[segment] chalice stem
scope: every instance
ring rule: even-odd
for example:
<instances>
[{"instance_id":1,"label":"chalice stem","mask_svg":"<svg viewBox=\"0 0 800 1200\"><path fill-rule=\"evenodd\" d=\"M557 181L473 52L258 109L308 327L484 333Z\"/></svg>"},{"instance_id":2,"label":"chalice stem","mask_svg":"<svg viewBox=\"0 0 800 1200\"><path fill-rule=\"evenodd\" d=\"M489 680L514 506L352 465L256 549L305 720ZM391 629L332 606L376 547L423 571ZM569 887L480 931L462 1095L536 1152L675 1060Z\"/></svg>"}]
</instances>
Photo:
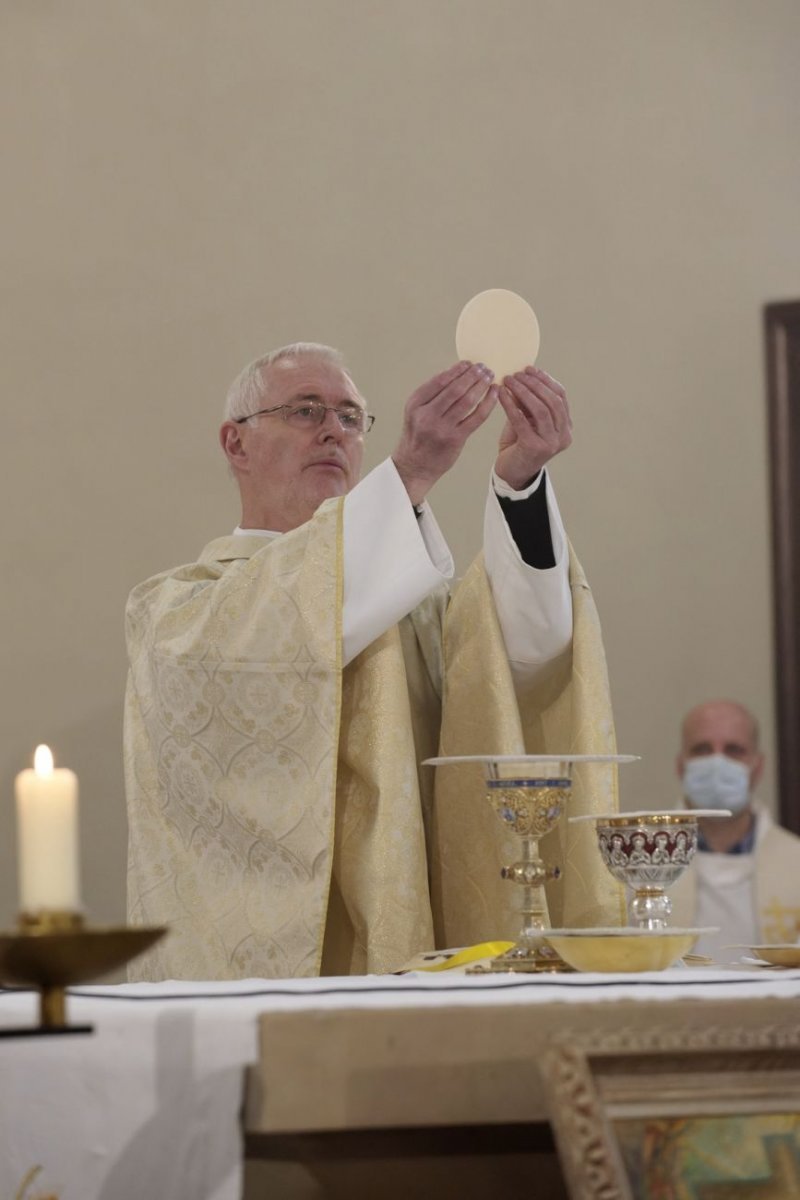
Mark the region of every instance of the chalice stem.
<instances>
[{"instance_id":1,"label":"chalice stem","mask_svg":"<svg viewBox=\"0 0 800 1200\"><path fill-rule=\"evenodd\" d=\"M522 922L521 943L530 949L538 945L540 932L546 928L546 908L543 884L524 884L521 911ZM522 862L534 865L543 870L544 865L539 856L538 838L522 837Z\"/></svg>"}]
</instances>

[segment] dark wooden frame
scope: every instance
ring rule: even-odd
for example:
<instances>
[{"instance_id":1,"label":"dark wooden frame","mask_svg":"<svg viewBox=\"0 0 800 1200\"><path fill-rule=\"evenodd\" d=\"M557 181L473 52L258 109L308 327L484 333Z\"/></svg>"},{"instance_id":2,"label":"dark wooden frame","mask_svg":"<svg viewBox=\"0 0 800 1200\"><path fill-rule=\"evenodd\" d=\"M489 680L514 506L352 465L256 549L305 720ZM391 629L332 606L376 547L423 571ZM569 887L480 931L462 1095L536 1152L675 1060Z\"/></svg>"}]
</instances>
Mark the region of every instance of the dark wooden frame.
<instances>
[{"instance_id":1,"label":"dark wooden frame","mask_svg":"<svg viewBox=\"0 0 800 1200\"><path fill-rule=\"evenodd\" d=\"M768 304L764 309L770 461L773 567L774 662L780 822L788 828L800 834L800 471L794 468L800 464L800 301Z\"/></svg>"}]
</instances>

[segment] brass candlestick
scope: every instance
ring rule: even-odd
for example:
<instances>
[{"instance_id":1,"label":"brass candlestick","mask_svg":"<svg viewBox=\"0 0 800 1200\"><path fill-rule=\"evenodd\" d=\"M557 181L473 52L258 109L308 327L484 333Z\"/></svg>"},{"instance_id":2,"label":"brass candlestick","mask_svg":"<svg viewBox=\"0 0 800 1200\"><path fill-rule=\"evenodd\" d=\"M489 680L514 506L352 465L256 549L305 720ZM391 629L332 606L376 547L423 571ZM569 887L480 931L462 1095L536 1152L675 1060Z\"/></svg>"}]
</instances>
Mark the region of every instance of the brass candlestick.
<instances>
[{"instance_id":1,"label":"brass candlestick","mask_svg":"<svg viewBox=\"0 0 800 1200\"><path fill-rule=\"evenodd\" d=\"M88 927L80 913L44 909L38 912L19 914L17 932L0 933L0 983L34 987L39 991L39 1025L28 1029L20 1028L3 1031L10 1036L31 1033L51 1033L90 1032L92 1027L68 1025L66 1015L66 988L106 975L122 966L154 944L167 930L162 927Z\"/></svg>"}]
</instances>

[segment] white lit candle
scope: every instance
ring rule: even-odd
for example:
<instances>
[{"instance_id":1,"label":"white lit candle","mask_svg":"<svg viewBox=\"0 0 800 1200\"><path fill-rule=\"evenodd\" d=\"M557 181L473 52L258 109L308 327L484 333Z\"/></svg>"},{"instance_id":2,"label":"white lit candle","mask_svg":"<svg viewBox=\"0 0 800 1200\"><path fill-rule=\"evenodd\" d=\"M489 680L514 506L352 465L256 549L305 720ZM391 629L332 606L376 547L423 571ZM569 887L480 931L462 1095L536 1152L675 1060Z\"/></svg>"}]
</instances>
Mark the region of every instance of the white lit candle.
<instances>
[{"instance_id":1,"label":"white lit candle","mask_svg":"<svg viewBox=\"0 0 800 1200\"><path fill-rule=\"evenodd\" d=\"M19 890L20 910L24 913L34 913L44 910L52 910L76 912L80 910L77 806L78 782L75 773L65 768L54 769L52 753L47 746L41 745L36 748L33 769L25 769L16 776L15 786L17 817Z\"/></svg>"}]
</instances>

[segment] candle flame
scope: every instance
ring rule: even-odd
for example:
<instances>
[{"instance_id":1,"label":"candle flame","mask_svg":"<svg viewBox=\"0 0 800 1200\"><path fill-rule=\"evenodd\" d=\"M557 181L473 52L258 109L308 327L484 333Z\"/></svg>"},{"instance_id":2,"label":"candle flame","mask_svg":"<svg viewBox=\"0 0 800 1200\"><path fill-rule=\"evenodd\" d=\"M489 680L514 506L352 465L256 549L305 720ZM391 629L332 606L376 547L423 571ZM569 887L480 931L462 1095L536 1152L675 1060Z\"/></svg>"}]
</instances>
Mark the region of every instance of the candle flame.
<instances>
[{"instance_id":1,"label":"candle flame","mask_svg":"<svg viewBox=\"0 0 800 1200\"><path fill-rule=\"evenodd\" d=\"M34 760L34 769L37 775L48 776L53 773L54 762L52 753L47 745L41 744L35 749Z\"/></svg>"}]
</instances>

